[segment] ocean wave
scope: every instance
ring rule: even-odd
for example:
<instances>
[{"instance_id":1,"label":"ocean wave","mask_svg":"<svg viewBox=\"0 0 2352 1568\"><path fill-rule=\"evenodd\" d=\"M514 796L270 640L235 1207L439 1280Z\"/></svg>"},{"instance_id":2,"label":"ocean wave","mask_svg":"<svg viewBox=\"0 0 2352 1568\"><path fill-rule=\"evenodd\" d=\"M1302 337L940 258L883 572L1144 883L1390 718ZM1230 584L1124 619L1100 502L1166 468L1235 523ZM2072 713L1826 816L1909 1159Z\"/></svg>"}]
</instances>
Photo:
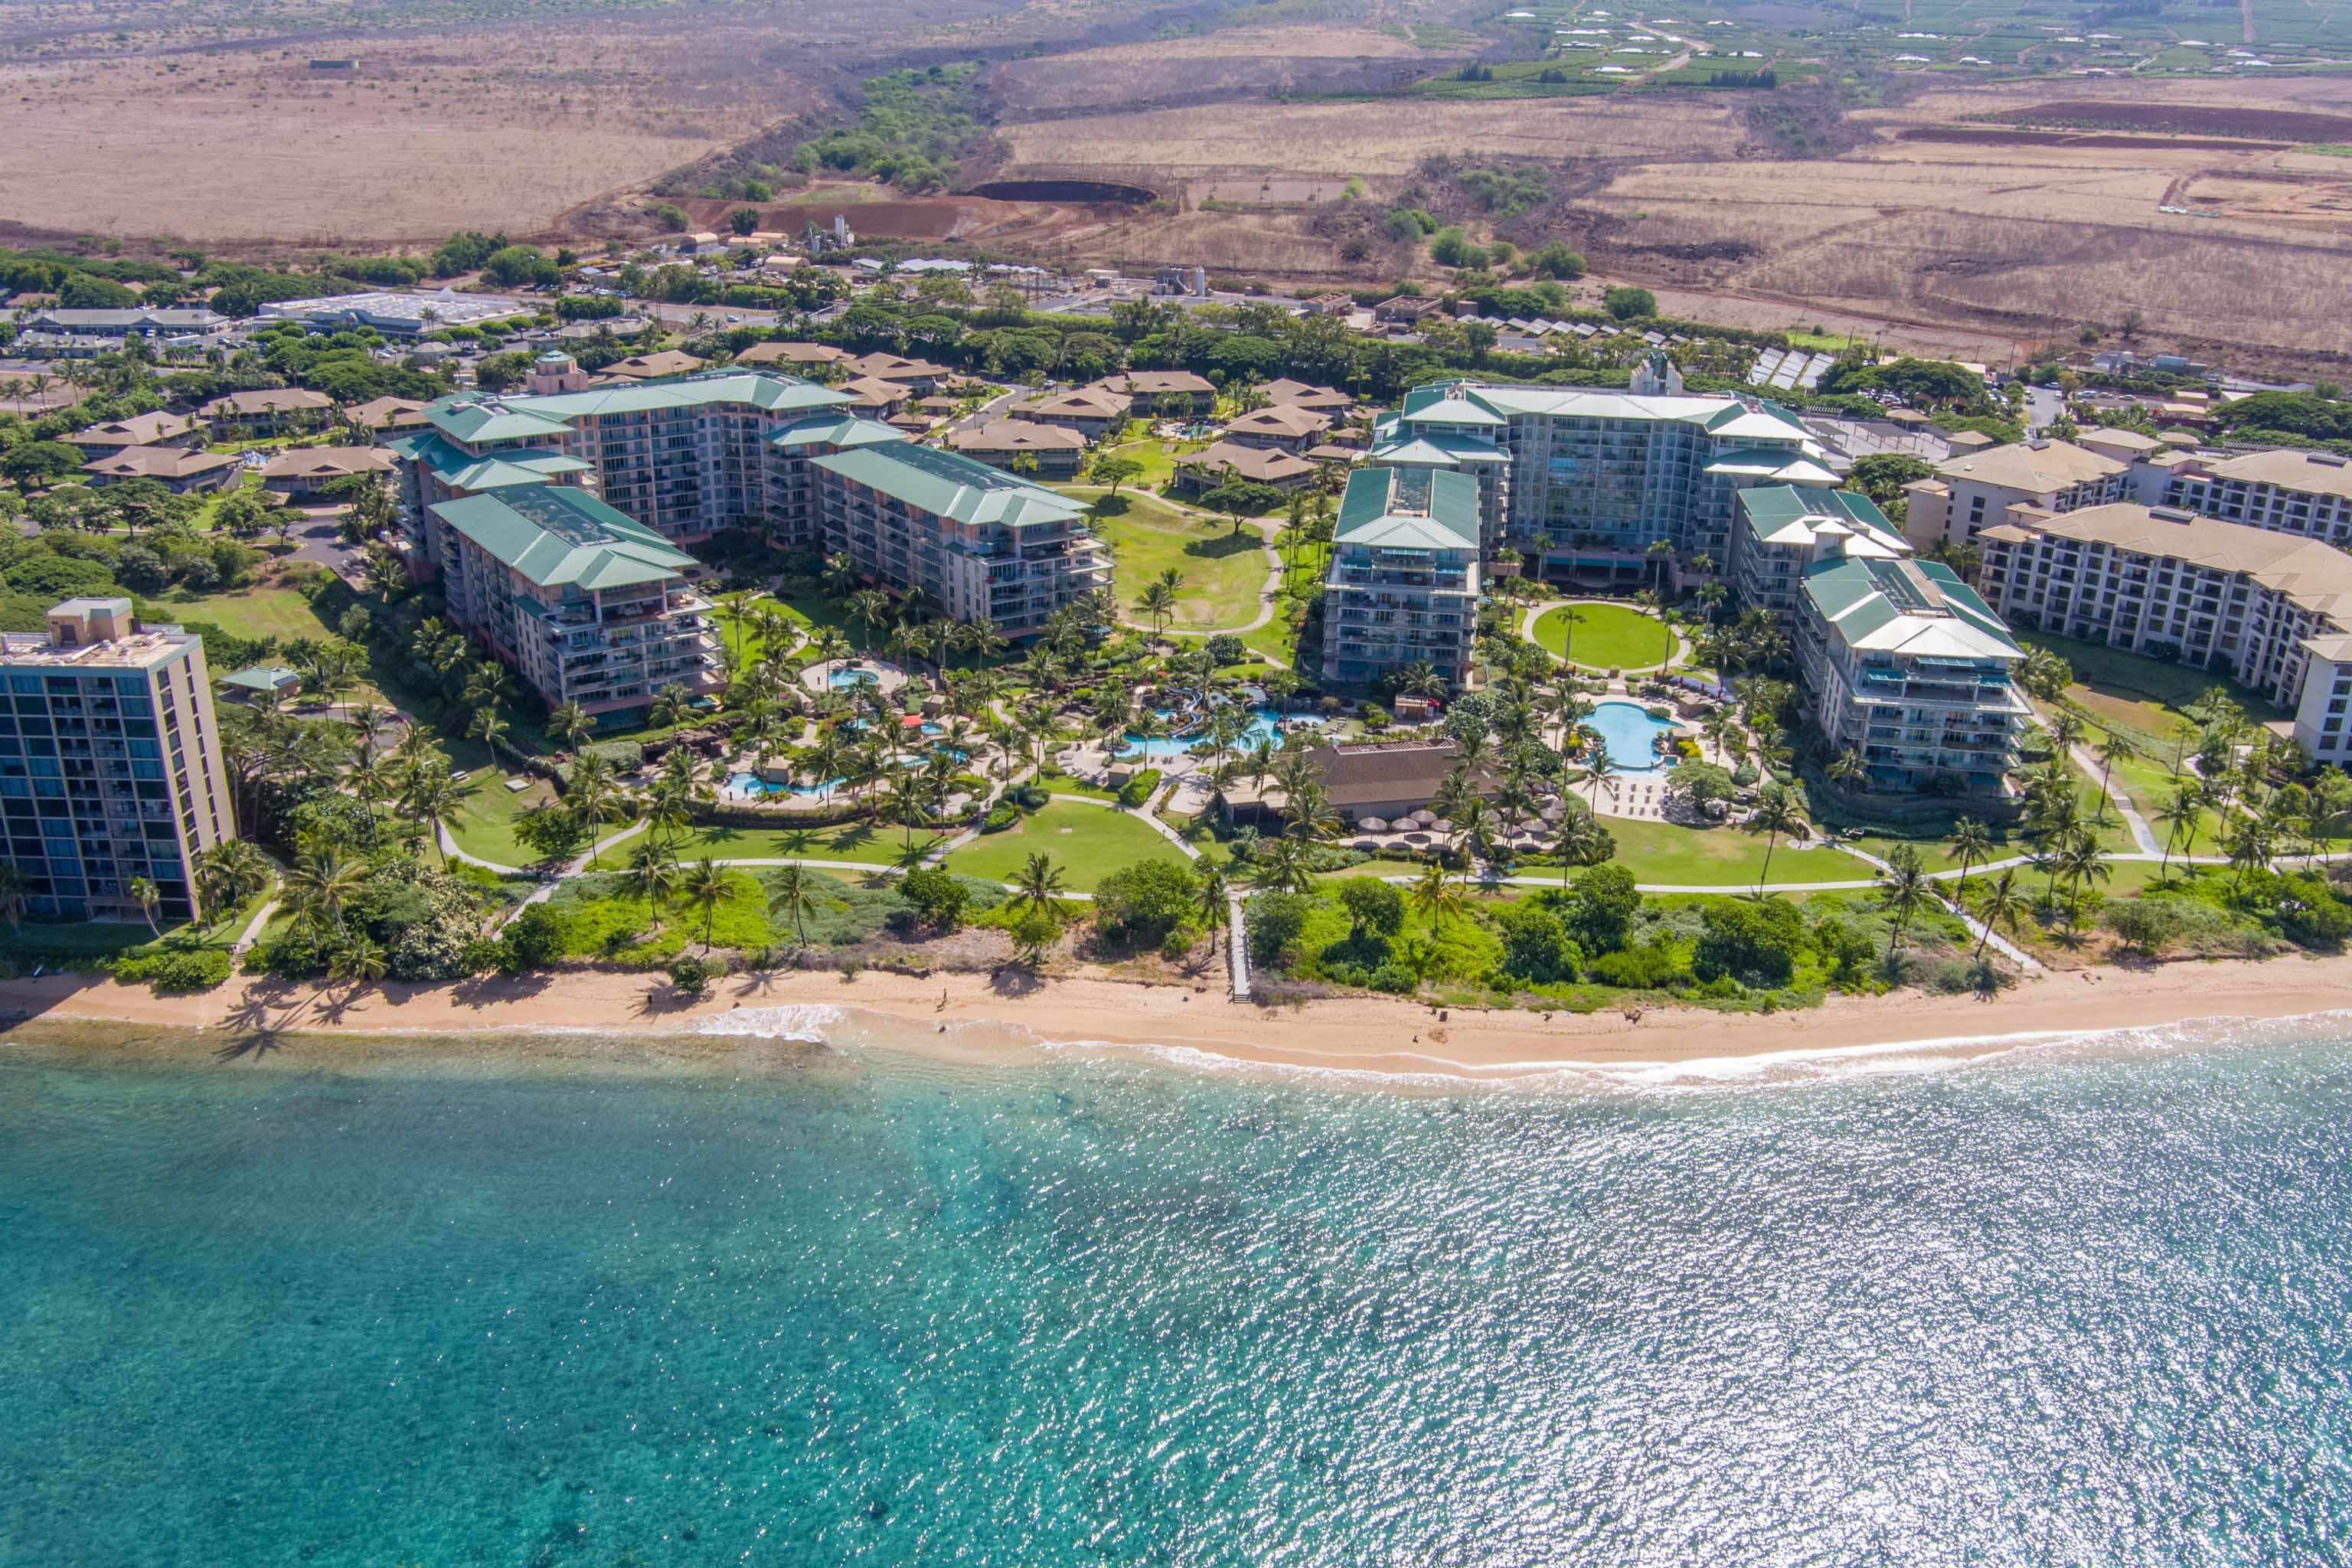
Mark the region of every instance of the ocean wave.
<instances>
[{"instance_id":1,"label":"ocean wave","mask_svg":"<svg viewBox=\"0 0 2352 1568\"><path fill-rule=\"evenodd\" d=\"M707 1036L741 1037L824 1043L831 1041L848 1016L842 1008L827 1004L802 1004L740 1009L698 1021L693 1032Z\"/></svg>"},{"instance_id":2,"label":"ocean wave","mask_svg":"<svg viewBox=\"0 0 2352 1568\"><path fill-rule=\"evenodd\" d=\"M1357 1066L1327 1060L1294 1061L1226 1054L1190 1046L1079 1039L1039 1040L1039 1049L1100 1059L1136 1056L1192 1071L1398 1087L1530 1090L1595 1088L1695 1092L1726 1089L1795 1088L1876 1077L1923 1076L1990 1064L2031 1052L2040 1061L2050 1050L2073 1048L2101 1056L2283 1044L2302 1038L2341 1036L2352 1008L2268 1019L2220 1018L2098 1029L2024 1030L1675 1059L1547 1058L1468 1063L1422 1050L1385 1051L1382 1060L1427 1066Z\"/></svg>"}]
</instances>

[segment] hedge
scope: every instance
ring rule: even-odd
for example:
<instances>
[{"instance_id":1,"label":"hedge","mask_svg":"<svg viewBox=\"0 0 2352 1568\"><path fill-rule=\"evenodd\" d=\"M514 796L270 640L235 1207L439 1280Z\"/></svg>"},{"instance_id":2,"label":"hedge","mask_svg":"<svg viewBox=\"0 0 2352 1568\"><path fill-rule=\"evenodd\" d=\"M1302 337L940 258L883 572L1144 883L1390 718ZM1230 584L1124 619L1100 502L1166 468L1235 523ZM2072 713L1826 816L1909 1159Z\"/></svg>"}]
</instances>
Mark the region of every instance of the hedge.
<instances>
[{"instance_id":1,"label":"hedge","mask_svg":"<svg viewBox=\"0 0 2352 1568\"><path fill-rule=\"evenodd\" d=\"M1121 807L1132 810L1143 806L1154 797L1163 779L1162 771L1158 769L1145 769L1136 774L1118 792L1118 803Z\"/></svg>"}]
</instances>

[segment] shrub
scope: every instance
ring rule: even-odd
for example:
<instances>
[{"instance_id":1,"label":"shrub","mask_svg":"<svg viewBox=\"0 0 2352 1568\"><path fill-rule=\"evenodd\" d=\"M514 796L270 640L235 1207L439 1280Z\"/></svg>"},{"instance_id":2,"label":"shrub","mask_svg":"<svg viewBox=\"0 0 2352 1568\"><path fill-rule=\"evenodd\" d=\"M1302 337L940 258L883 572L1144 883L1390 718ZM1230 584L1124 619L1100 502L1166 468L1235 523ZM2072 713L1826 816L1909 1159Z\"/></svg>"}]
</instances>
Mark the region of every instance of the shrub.
<instances>
[{"instance_id":1,"label":"shrub","mask_svg":"<svg viewBox=\"0 0 2352 1568\"><path fill-rule=\"evenodd\" d=\"M1401 995L1410 994L1418 989L1418 980L1412 971L1392 961L1381 963L1370 976L1369 986L1376 991Z\"/></svg>"},{"instance_id":2,"label":"shrub","mask_svg":"<svg viewBox=\"0 0 2352 1568\"><path fill-rule=\"evenodd\" d=\"M550 967L562 957L564 938L563 922L546 903L540 903L526 909L507 929L499 942L504 950L499 967L501 973L512 975Z\"/></svg>"},{"instance_id":3,"label":"shrub","mask_svg":"<svg viewBox=\"0 0 2352 1568\"><path fill-rule=\"evenodd\" d=\"M1652 943L1600 955L1586 966L1590 978L1603 984L1633 989L1654 990L1669 988L1686 977L1689 972L1677 947L1664 943Z\"/></svg>"},{"instance_id":4,"label":"shrub","mask_svg":"<svg viewBox=\"0 0 2352 1568\"><path fill-rule=\"evenodd\" d=\"M909 870L900 879L897 889L919 918L944 931L952 931L959 924L972 894L965 883L943 868L924 866Z\"/></svg>"},{"instance_id":5,"label":"shrub","mask_svg":"<svg viewBox=\"0 0 2352 1568\"><path fill-rule=\"evenodd\" d=\"M126 984L148 983L156 993L210 990L228 980L232 967L229 952L219 948L182 948L123 954L111 965L116 978Z\"/></svg>"},{"instance_id":6,"label":"shrub","mask_svg":"<svg viewBox=\"0 0 2352 1568\"><path fill-rule=\"evenodd\" d=\"M1163 779L1161 770L1147 768L1134 775L1118 793L1118 805L1129 810L1143 806L1155 795Z\"/></svg>"},{"instance_id":7,"label":"shrub","mask_svg":"<svg viewBox=\"0 0 2352 1568\"><path fill-rule=\"evenodd\" d=\"M1011 792L1010 798L1024 811L1034 811L1043 808L1050 801L1051 792L1045 784L1032 778Z\"/></svg>"},{"instance_id":8,"label":"shrub","mask_svg":"<svg viewBox=\"0 0 2352 1568\"><path fill-rule=\"evenodd\" d=\"M669 967L668 977L675 987L684 994L698 997L703 994L711 977L711 968L701 959L688 953L676 959Z\"/></svg>"},{"instance_id":9,"label":"shrub","mask_svg":"<svg viewBox=\"0 0 2352 1568\"><path fill-rule=\"evenodd\" d=\"M1008 798L998 802L991 807L980 825L980 832L986 834L1004 831L1019 821L1022 814L1018 805Z\"/></svg>"},{"instance_id":10,"label":"shrub","mask_svg":"<svg viewBox=\"0 0 2352 1568\"><path fill-rule=\"evenodd\" d=\"M587 744L581 749L581 756L597 756L619 772L631 772L642 766L645 757L644 745L635 741L617 740Z\"/></svg>"},{"instance_id":11,"label":"shrub","mask_svg":"<svg viewBox=\"0 0 2352 1568\"><path fill-rule=\"evenodd\" d=\"M1125 867L1103 879L1095 894L1095 915L1104 931L1120 940L1140 944L1160 942L1190 920L1200 883L1188 863L1159 857Z\"/></svg>"}]
</instances>

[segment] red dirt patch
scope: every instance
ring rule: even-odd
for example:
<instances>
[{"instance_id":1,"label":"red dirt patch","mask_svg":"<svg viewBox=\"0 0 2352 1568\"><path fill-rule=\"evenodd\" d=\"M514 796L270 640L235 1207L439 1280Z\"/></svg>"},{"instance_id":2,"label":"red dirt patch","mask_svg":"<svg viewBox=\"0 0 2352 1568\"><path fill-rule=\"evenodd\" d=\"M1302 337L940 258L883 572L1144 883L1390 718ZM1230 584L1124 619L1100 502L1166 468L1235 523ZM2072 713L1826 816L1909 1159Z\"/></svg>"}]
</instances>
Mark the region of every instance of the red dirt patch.
<instances>
[{"instance_id":1,"label":"red dirt patch","mask_svg":"<svg viewBox=\"0 0 2352 1568\"><path fill-rule=\"evenodd\" d=\"M2294 110L2062 100L2001 114L1994 118L2012 124L2072 125L2161 132L2283 140L2293 142L2325 142L2352 141L2352 117Z\"/></svg>"},{"instance_id":2,"label":"red dirt patch","mask_svg":"<svg viewBox=\"0 0 2352 1568\"><path fill-rule=\"evenodd\" d=\"M2282 142L2227 141L2171 136L2103 134L2070 132L1986 129L1968 126L1927 126L1905 130L1897 136L1900 141L1990 146L2047 146L2088 149L2210 151L2213 152L2287 151L2295 143Z\"/></svg>"}]
</instances>

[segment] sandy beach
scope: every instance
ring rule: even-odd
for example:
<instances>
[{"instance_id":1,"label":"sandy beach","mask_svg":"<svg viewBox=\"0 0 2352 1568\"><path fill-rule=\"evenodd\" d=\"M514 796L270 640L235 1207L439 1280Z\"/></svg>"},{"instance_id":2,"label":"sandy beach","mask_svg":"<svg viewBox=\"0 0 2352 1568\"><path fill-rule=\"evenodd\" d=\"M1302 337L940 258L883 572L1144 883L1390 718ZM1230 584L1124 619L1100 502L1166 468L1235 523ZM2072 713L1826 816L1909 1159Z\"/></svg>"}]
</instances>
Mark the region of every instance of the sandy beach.
<instances>
[{"instance_id":1,"label":"sandy beach","mask_svg":"<svg viewBox=\"0 0 2352 1568\"><path fill-rule=\"evenodd\" d=\"M2026 980L1994 1001L1905 993L1873 998L1834 998L1818 1009L1765 1015L1654 1007L1634 1021L1613 1010L1587 1015L1445 1009L1381 998L1337 999L1276 1008L1230 1003L1220 987L1148 986L1087 976L996 985L987 976L793 972L730 977L690 1004L657 976L588 972L527 981L373 989L357 995L245 979L201 995L157 997L143 988L75 977L0 982L0 1006L22 1018L65 1023L118 1023L270 1044L252 1057L320 1063L303 1040L349 1035L370 1036L378 1050L399 1055L398 1037L611 1035L659 1042L659 1056L689 1061L698 1050L739 1059L744 1037L813 1032L785 1009L839 1008L872 1041L965 1059L1020 1057L1042 1043L1185 1047L1231 1061L1378 1073L1501 1078L1518 1070L1832 1052L1907 1043L1972 1055L2025 1036L2070 1035L2214 1020L2288 1018L2352 1006L2352 955L2087 970Z\"/></svg>"}]
</instances>

